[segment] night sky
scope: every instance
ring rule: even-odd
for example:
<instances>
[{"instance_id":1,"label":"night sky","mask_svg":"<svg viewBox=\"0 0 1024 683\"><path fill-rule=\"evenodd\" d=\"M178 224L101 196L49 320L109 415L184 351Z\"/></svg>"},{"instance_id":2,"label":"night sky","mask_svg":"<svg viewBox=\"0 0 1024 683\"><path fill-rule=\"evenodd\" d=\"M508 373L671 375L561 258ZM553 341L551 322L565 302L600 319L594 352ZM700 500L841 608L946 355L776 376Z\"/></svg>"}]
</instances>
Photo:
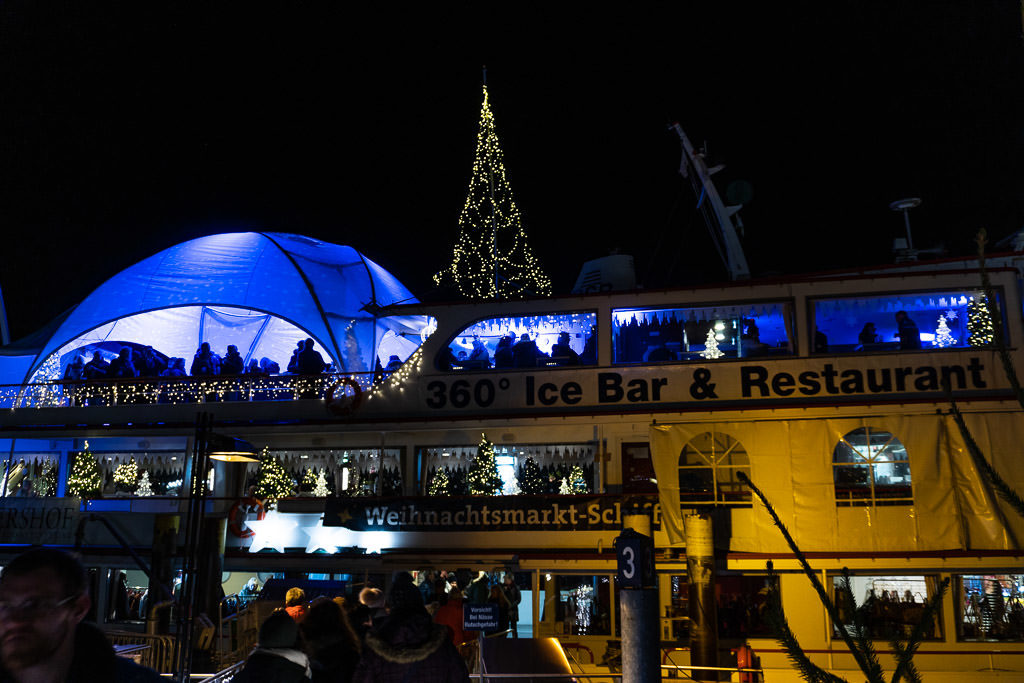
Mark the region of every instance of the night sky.
<instances>
[{"instance_id":1,"label":"night sky","mask_svg":"<svg viewBox=\"0 0 1024 683\"><path fill-rule=\"evenodd\" d=\"M711 163L727 163L718 186L745 179L755 190L743 213L746 255L755 276L890 262L892 239L903 235L902 218L886 208L893 199L918 195L924 204L912 214L915 247L945 245L951 254L968 253L980 226L998 240L1024 226L1024 58L1019 2L947 0L917 3L674 3L675 8L626 9L598 14L593 4L476 3L390 4L373 13L340 3L68 3L6 2L0 6L0 214L4 233L0 279L13 337L31 333L128 265L184 240L218 232L253 229L298 233L353 246L391 271L423 300L435 296L430 276L448 263L467 187L475 144L484 63L508 175L535 251L560 292L569 291L583 262L617 249L635 256L639 280L648 288L725 279L688 185L678 177L679 144L665 126L678 119L696 145L707 144Z\"/></svg>"}]
</instances>

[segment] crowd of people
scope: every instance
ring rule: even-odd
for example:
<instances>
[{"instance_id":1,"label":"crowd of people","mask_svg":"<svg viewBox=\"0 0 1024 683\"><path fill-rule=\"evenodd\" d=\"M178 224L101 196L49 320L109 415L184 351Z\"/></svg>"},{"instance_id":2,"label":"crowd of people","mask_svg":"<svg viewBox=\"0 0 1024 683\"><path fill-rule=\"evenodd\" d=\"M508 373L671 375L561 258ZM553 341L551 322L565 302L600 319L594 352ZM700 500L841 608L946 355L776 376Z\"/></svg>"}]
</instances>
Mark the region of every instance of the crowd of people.
<instances>
[{"instance_id":1,"label":"crowd of people","mask_svg":"<svg viewBox=\"0 0 1024 683\"><path fill-rule=\"evenodd\" d=\"M94 350L92 357L87 363L81 355L76 355L66 367L63 378L70 381L83 380L136 378L143 377L197 377L251 375L275 375L281 373L280 365L270 358L250 359L247 366L236 345L228 345L223 356L213 351L209 342L203 342L194 355L190 365L186 370L186 359L178 357L165 358L150 346L124 346L114 359L108 362L101 350ZM299 342L288 363L286 372L291 374L314 375L330 371L331 367L314 347L314 342L311 337Z\"/></svg>"},{"instance_id":2,"label":"crowd of people","mask_svg":"<svg viewBox=\"0 0 1024 683\"><path fill-rule=\"evenodd\" d=\"M562 331L548 353L541 350L534 339L527 333L522 333L517 340L514 334L505 335L499 338L492 356L486 343L478 336L473 338L471 351L460 350L456 353L450 346L442 350L438 363L441 369L469 370L493 368L497 369L587 365L596 363L596 334L592 333L588 338L581 353L577 353L571 346L572 337L569 332Z\"/></svg>"},{"instance_id":3,"label":"crowd of people","mask_svg":"<svg viewBox=\"0 0 1024 683\"><path fill-rule=\"evenodd\" d=\"M305 591L295 586L286 593L285 606L271 614L260 627L258 645L234 679L235 683L290 682L386 682L468 682L468 668L459 648L477 635L463 630L463 603L494 603L499 605L500 623L489 635L515 634L521 595L512 575L507 573L501 583L492 585L486 572L482 572L462 586L454 572L422 572L418 585L407 571L396 574L387 594L375 586L364 587L356 599L319 597L307 603Z\"/></svg>"}]
</instances>

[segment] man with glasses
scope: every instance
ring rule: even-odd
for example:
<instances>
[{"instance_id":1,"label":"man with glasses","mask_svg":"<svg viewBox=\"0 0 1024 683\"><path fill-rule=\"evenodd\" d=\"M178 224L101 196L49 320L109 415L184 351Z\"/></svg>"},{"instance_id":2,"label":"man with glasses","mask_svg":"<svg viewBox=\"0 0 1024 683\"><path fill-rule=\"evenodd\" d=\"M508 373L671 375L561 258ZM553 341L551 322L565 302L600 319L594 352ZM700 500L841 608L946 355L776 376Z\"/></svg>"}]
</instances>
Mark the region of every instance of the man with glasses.
<instances>
[{"instance_id":1,"label":"man with glasses","mask_svg":"<svg viewBox=\"0 0 1024 683\"><path fill-rule=\"evenodd\" d=\"M86 571L78 560L64 551L43 548L29 551L15 558L0 574L0 683L86 683L91 682L148 683L162 680L155 672L116 655L99 628L82 622L91 605L87 590Z\"/></svg>"}]
</instances>

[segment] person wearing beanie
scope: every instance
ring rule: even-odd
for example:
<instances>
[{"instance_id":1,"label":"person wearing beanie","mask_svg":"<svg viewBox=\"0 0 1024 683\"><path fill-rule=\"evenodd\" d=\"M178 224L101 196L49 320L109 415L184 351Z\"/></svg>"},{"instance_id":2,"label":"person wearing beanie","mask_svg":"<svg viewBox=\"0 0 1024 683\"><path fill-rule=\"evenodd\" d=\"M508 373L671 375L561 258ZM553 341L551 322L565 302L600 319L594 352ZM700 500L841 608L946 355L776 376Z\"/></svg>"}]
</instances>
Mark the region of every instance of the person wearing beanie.
<instances>
[{"instance_id":1,"label":"person wearing beanie","mask_svg":"<svg viewBox=\"0 0 1024 683\"><path fill-rule=\"evenodd\" d=\"M308 656L303 652L298 623L284 610L275 610L260 627L258 647L251 653L245 665L233 679L233 683L309 683L312 679L312 672Z\"/></svg>"},{"instance_id":2,"label":"person wearing beanie","mask_svg":"<svg viewBox=\"0 0 1024 683\"><path fill-rule=\"evenodd\" d=\"M301 623L305 616L306 612L306 608L305 604L306 598L303 588L293 587L286 592L285 605L285 610L297 623Z\"/></svg>"},{"instance_id":3,"label":"person wearing beanie","mask_svg":"<svg viewBox=\"0 0 1024 683\"><path fill-rule=\"evenodd\" d=\"M468 683L469 679L467 667L451 641L447 626L434 623L424 607L421 594L408 572L396 576L388 597L390 612L386 619L375 621L373 628L366 635L362 655L353 677L353 683Z\"/></svg>"}]
</instances>

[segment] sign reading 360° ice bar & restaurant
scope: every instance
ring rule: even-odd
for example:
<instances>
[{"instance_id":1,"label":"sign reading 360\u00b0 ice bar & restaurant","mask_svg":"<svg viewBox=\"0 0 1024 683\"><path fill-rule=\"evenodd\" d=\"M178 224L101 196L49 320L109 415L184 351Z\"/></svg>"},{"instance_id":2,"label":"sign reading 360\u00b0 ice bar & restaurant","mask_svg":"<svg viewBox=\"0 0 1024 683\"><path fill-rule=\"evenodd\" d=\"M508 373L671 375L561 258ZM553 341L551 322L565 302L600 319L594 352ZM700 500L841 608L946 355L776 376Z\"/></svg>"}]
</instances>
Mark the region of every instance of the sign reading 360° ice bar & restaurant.
<instances>
[{"instance_id":1,"label":"sign reading 360\u00b0 ice bar & restaurant","mask_svg":"<svg viewBox=\"0 0 1024 683\"><path fill-rule=\"evenodd\" d=\"M797 403L874 401L942 396L946 382L958 396L993 396L1007 392L1007 384L993 352L975 350L938 354L923 353L840 359L772 359L749 362L735 360L689 365L555 368L537 371L456 373L417 377L415 391L405 391L405 401L417 401L415 408L405 403L406 407L431 414L486 411L523 411L600 412L626 409L673 410L702 409L710 404L781 405Z\"/></svg>"}]
</instances>

